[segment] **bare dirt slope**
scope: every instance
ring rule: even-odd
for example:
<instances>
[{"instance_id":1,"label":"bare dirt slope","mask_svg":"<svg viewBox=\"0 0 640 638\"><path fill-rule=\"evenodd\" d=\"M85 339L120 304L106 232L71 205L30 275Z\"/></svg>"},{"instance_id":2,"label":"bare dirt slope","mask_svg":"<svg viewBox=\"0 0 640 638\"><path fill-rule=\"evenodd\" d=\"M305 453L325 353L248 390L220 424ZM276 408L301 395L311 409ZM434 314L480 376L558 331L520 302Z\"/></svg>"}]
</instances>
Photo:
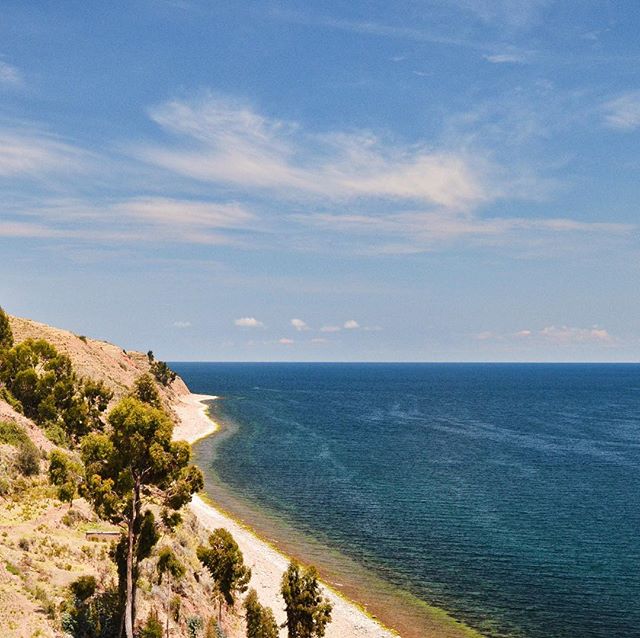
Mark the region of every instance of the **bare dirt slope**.
<instances>
[{"instance_id":1,"label":"bare dirt slope","mask_svg":"<svg viewBox=\"0 0 640 638\"><path fill-rule=\"evenodd\" d=\"M127 393L137 378L142 374L149 371L150 365L147 355L139 352L125 350L108 342L75 335L74 333L31 320L13 316L9 316L15 342L18 343L29 338L47 340L59 350L69 356L74 367L80 376L103 381L114 393L114 400L117 400ZM179 377L167 388L159 387L168 403L172 403L176 396L188 394L188 389Z\"/></svg>"}]
</instances>

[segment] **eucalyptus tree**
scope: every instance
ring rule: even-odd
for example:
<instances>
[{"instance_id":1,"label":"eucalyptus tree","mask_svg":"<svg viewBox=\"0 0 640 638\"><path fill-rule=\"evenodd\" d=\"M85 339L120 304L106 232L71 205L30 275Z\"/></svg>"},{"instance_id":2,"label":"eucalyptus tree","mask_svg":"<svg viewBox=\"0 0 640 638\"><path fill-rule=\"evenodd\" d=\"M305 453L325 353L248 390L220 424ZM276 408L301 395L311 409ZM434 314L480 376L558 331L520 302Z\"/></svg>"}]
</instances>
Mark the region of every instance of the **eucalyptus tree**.
<instances>
[{"instance_id":1,"label":"eucalyptus tree","mask_svg":"<svg viewBox=\"0 0 640 638\"><path fill-rule=\"evenodd\" d=\"M288 638L322 638L325 634L326 627L331 621L332 604L323 596L318 579L317 570L313 567L302 569L296 562L291 562L282 577L281 593L285 601L285 609L287 616L287 620L283 627L287 627L288 633Z\"/></svg>"},{"instance_id":2,"label":"eucalyptus tree","mask_svg":"<svg viewBox=\"0 0 640 638\"><path fill-rule=\"evenodd\" d=\"M84 492L99 516L123 528L122 549L122 572L119 577L124 579L124 597L123 624L127 638L132 638L135 620L135 591L137 583L137 561L149 555L149 551L141 551L140 542L147 538L146 544L156 544L158 536L144 531L146 522L155 527L151 511L143 509L153 502L161 504L166 511L178 510L190 500L193 493L203 487L202 473L190 463L190 446L184 441L172 441L173 423L167 414L132 397L126 397L108 415L108 426L104 432L93 432L83 438L81 453L85 468ZM177 520L168 516L164 520Z\"/></svg>"},{"instance_id":3,"label":"eucalyptus tree","mask_svg":"<svg viewBox=\"0 0 640 638\"><path fill-rule=\"evenodd\" d=\"M235 602L236 593L242 593L246 591L251 577L251 569L244 565L243 554L230 532L222 527L213 531L208 540L208 546L198 546L197 555L202 564L208 569L225 603L232 607Z\"/></svg>"}]
</instances>

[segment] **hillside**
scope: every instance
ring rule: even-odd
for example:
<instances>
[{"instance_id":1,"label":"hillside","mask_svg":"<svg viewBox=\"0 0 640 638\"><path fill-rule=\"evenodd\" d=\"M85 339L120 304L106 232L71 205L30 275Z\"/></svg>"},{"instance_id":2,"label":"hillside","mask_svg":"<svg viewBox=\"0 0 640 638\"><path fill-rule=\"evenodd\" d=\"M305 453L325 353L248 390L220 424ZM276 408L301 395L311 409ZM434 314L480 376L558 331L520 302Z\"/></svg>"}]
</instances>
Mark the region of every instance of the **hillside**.
<instances>
[{"instance_id":1,"label":"hillside","mask_svg":"<svg viewBox=\"0 0 640 638\"><path fill-rule=\"evenodd\" d=\"M97 518L88 503L77 497L70 506L59 501L47 478L48 456L57 447L44 434L41 428L0 399L0 637L5 638L60 638L65 635L60 629L65 603L69 598L69 585L81 576L94 575L101 587L116 583L117 573L110 555L110 542L87 537L87 530L118 531L115 527ZM153 609L164 623L171 604L170 637L189 638L188 623L198 619L204 627L213 614L213 582L196 557L195 548L206 540L207 533L188 509L183 508L183 520L174 533L163 535L150 558L142 562L137 601L138 619L143 621ZM151 368L147 354L125 351L111 343L78 336L70 332L18 317L9 317L16 344L28 339L45 339L69 357L79 376L102 381L114 392L112 404L129 392L136 379ZM158 550L168 546L187 570L178 583L167 577L160 585L156 571ZM170 410L178 398L188 394L188 388L178 376L167 388L158 383L162 401ZM28 473L21 469L20 456L24 440L36 450L35 467ZM243 634L240 617L231 613L224 621L225 637L234 638ZM176 609L176 595L181 602Z\"/></svg>"},{"instance_id":2,"label":"hillside","mask_svg":"<svg viewBox=\"0 0 640 638\"><path fill-rule=\"evenodd\" d=\"M122 397L131 387L136 379L142 374L149 371L150 363L147 355L139 352L125 350L108 342L74 334L74 333L31 320L12 316L8 316L16 344L29 338L46 340L51 343L61 352L69 356L74 367L80 376L102 381L114 392L114 402ZM177 396L187 394L189 390L179 376L168 389L160 385L161 392L169 402Z\"/></svg>"}]
</instances>

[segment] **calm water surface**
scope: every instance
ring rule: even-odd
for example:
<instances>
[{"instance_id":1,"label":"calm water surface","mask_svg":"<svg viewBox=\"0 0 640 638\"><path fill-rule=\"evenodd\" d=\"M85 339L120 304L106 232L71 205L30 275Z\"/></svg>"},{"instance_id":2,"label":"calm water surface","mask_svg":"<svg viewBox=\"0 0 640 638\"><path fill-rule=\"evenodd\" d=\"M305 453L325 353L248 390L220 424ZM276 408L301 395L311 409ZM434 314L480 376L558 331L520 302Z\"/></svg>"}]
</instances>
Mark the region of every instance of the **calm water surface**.
<instances>
[{"instance_id":1,"label":"calm water surface","mask_svg":"<svg viewBox=\"0 0 640 638\"><path fill-rule=\"evenodd\" d=\"M205 440L197 446L197 461L204 470L252 504L280 516L300 530L337 549L386 580L428 602L444 608L490 636L519 635L534 638L605 638L640 637L640 365L414 364L265 364L173 363L192 391L220 395L214 414L230 426L230 435Z\"/></svg>"}]
</instances>

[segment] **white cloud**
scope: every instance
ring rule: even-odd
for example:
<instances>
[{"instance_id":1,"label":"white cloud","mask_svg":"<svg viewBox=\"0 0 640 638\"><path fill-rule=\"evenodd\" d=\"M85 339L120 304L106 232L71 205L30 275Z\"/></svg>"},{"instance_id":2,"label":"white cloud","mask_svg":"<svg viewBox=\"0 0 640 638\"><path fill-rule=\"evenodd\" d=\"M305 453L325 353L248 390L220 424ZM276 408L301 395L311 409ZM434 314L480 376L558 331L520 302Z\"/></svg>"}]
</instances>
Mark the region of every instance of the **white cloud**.
<instances>
[{"instance_id":1,"label":"white cloud","mask_svg":"<svg viewBox=\"0 0 640 638\"><path fill-rule=\"evenodd\" d=\"M21 74L17 68L5 62L0 61L0 83L3 84L17 86L21 85L23 83L23 79Z\"/></svg>"},{"instance_id":2,"label":"white cloud","mask_svg":"<svg viewBox=\"0 0 640 638\"><path fill-rule=\"evenodd\" d=\"M235 325L240 327L255 328L264 328L264 323L260 321L253 317L243 317L235 320L234 323Z\"/></svg>"},{"instance_id":3,"label":"white cloud","mask_svg":"<svg viewBox=\"0 0 640 638\"><path fill-rule=\"evenodd\" d=\"M504 53L488 54L483 56L485 60L494 64L516 64L523 63L527 61L527 57L522 53L517 53Z\"/></svg>"},{"instance_id":4,"label":"white cloud","mask_svg":"<svg viewBox=\"0 0 640 638\"><path fill-rule=\"evenodd\" d=\"M294 340L287 338L283 338L279 339L278 343L284 345L290 345L294 344Z\"/></svg>"},{"instance_id":5,"label":"white cloud","mask_svg":"<svg viewBox=\"0 0 640 638\"><path fill-rule=\"evenodd\" d=\"M295 194L313 199L369 197L420 201L452 209L464 209L489 199L491 195L484 181L488 166L484 159L446 150L437 151L420 145L405 146L391 144L368 132L354 133L331 132L323 134L307 133L297 124L263 116L250 107L224 97L209 94L198 100L168 102L152 110L151 117L159 126L180 139L176 145L138 147L136 154L146 161L174 172L200 181L232 185L244 189L269 190L288 200Z\"/></svg>"},{"instance_id":6,"label":"white cloud","mask_svg":"<svg viewBox=\"0 0 640 638\"><path fill-rule=\"evenodd\" d=\"M640 127L640 90L628 92L604 104L605 122L609 127L621 130L633 130Z\"/></svg>"},{"instance_id":7,"label":"white cloud","mask_svg":"<svg viewBox=\"0 0 640 638\"><path fill-rule=\"evenodd\" d=\"M306 331L310 329L306 322L300 319L295 318L290 320L290 322L293 327L298 331Z\"/></svg>"},{"instance_id":8,"label":"white cloud","mask_svg":"<svg viewBox=\"0 0 640 638\"><path fill-rule=\"evenodd\" d=\"M311 343L318 344L322 344L330 342L325 338L313 338L312 340L311 338Z\"/></svg>"},{"instance_id":9,"label":"white cloud","mask_svg":"<svg viewBox=\"0 0 640 638\"><path fill-rule=\"evenodd\" d=\"M142 221L148 221L155 224L168 225L174 227L201 227L230 229L246 227L250 223L254 223L256 219L255 215L242 206L236 203L219 203L154 197L130 199L115 205L113 209L126 216L134 217Z\"/></svg>"},{"instance_id":10,"label":"white cloud","mask_svg":"<svg viewBox=\"0 0 640 638\"><path fill-rule=\"evenodd\" d=\"M541 329L523 329L513 333L498 333L490 331L485 331L475 335L476 339L483 341L489 340L507 342L516 340L521 343L538 344L545 342L550 342L558 346L564 346L584 344L613 344L617 341L607 330L598 326L593 326L589 328L578 327L549 325Z\"/></svg>"},{"instance_id":11,"label":"white cloud","mask_svg":"<svg viewBox=\"0 0 640 638\"><path fill-rule=\"evenodd\" d=\"M634 230L635 226L630 224L614 223L585 222L564 218L530 219L513 217L483 218L471 213L456 213L441 211L372 214L344 214L316 213L289 216L292 220L302 225L338 234L341 238L347 235L362 236L369 245L365 252L381 254L403 254L428 251L446 242L463 239L492 242L510 237L543 237L558 234L582 233L628 235Z\"/></svg>"},{"instance_id":12,"label":"white cloud","mask_svg":"<svg viewBox=\"0 0 640 638\"><path fill-rule=\"evenodd\" d=\"M448 0L451 4L474 15L482 21L489 24L496 24L511 29L527 29L541 20L544 8L549 5L551 0Z\"/></svg>"},{"instance_id":13,"label":"white cloud","mask_svg":"<svg viewBox=\"0 0 640 638\"><path fill-rule=\"evenodd\" d=\"M173 326L177 328L183 329L191 327L192 325L190 321L175 321L174 323L173 321Z\"/></svg>"},{"instance_id":14,"label":"white cloud","mask_svg":"<svg viewBox=\"0 0 640 638\"><path fill-rule=\"evenodd\" d=\"M44 133L33 131L19 131L6 128L0 131L0 177L16 177L23 176L40 177L50 174L84 170L87 166L89 154L74 146Z\"/></svg>"},{"instance_id":15,"label":"white cloud","mask_svg":"<svg viewBox=\"0 0 640 638\"><path fill-rule=\"evenodd\" d=\"M321 327L320 332L327 333L333 333L338 332L342 329L341 328L340 326L330 325L326 325Z\"/></svg>"},{"instance_id":16,"label":"white cloud","mask_svg":"<svg viewBox=\"0 0 640 638\"><path fill-rule=\"evenodd\" d=\"M355 320L351 319L352 320L348 320L345 322L343 327L346 329L350 329L351 330L360 328L360 327L359 323Z\"/></svg>"},{"instance_id":17,"label":"white cloud","mask_svg":"<svg viewBox=\"0 0 640 638\"><path fill-rule=\"evenodd\" d=\"M581 328L564 326L558 327L552 325L542 329L539 334L544 338L561 344L593 342L598 343L610 343L613 339L606 329L595 326L588 328Z\"/></svg>"},{"instance_id":18,"label":"white cloud","mask_svg":"<svg viewBox=\"0 0 640 638\"><path fill-rule=\"evenodd\" d=\"M242 231L243 236L259 227L260 223L256 216L245 207L235 203L221 203L153 197L139 197L120 201L95 203L82 200L58 199L35 201L30 205L22 203L14 207L5 201L4 211L19 219L4 222L0 229L0 235L39 236L57 239L74 239L82 241L119 242L178 242L209 245L235 244L240 245L242 240L236 231Z\"/></svg>"}]
</instances>

